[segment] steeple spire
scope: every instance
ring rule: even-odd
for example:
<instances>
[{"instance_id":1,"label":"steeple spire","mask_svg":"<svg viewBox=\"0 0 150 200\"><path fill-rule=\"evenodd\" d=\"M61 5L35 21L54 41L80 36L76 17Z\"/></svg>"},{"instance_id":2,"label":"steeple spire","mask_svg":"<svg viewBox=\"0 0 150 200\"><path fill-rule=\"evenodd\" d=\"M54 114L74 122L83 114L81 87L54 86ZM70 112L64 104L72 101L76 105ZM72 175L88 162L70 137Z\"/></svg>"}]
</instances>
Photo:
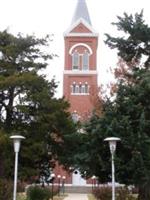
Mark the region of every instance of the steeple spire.
<instances>
[{"instance_id":1,"label":"steeple spire","mask_svg":"<svg viewBox=\"0 0 150 200\"><path fill-rule=\"evenodd\" d=\"M74 24L77 20L81 18L85 20L90 26L91 24L91 22L88 10L86 3L86 1L84 0L78 0L75 12L73 17L71 25L72 24Z\"/></svg>"}]
</instances>

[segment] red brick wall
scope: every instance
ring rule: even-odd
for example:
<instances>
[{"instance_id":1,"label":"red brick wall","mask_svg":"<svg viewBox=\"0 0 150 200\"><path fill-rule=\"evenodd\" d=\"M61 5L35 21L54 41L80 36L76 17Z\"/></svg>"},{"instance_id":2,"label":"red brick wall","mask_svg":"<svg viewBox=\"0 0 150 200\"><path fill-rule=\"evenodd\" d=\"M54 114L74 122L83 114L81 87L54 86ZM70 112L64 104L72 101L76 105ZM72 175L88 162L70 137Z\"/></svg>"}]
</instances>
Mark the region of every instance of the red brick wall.
<instances>
[{"instance_id":1,"label":"red brick wall","mask_svg":"<svg viewBox=\"0 0 150 200\"><path fill-rule=\"evenodd\" d=\"M88 119L88 118L94 107L94 103L93 98L94 98L94 94L97 93L98 86L97 85L97 75L96 71L97 65L97 50L98 38L96 37L81 37L79 36L75 37L71 37L67 36L69 37L65 37L65 50L64 48L65 55L64 70L65 72L63 78L63 94L65 97L70 103L71 107L70 106L70 111L71 113L75 111L77 111L78 115L82 118L79 119L82 121ZM81 70L81 62L80 64L80 68L77 73L74 71L72 71L72 57L69 52L73 45L79 44L81 43L86 45L78 45L77 45L74 50L78 50L79 54L83 52L84 52L85 48L87 50L86 46L87 44L89 46L92 51L92 53L89 58L89 68L88 73L86 70L85 72ZM89 89L89 95L85 94L77 94L71 94L71 85L75 82L78 84L88 82L86 83L90 86ZM72 174L70 174L63 170L63 167L57 164L57 167L53 170L56 175L60 174L62 176L66 176L66 183L72 183ZM82 24L80 24L72 30L71 33L91 33L91 31L86 27ZM86 182L91 184L91 179ZM57 178L55 181L57 182Z\"/></svg>"},{"instance_id":2,"label":"red brick wall","mask_svg":"<svg viewBox=\"0 0 150 200\"><path fill-rule=\"evenodd\" d=\"M91 33L91 31L81 23L70 32L72 33Z\"/></svg>"},{"instance_id":3,"label":"red brick wall","mask_svg":"<svg viewBox=\"0 0 150 200\"><path fill-rule=\"evenodd\" d=\"M67 70L72 70L72 59L70 54L69 56L69 51L73 45L77 44L78 43L83 43L88 45L92 49L93 53L90 57L90 61L89 66L90 64L90 70L96 70L97 62L97 37L65 37L65 58L64 69ZM82 47L80 45L78 48L79 52L80 51Z\"/></svg>"}]
</instances>

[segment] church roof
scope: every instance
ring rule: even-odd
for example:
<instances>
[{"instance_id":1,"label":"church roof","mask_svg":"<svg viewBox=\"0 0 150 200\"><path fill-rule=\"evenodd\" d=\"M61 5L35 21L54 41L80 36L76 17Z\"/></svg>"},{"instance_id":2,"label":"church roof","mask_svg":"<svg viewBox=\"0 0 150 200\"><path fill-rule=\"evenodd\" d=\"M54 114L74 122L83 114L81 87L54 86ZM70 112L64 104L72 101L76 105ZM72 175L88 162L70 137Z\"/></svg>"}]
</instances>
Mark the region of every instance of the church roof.
<instances>
[{"instance_id":1,"label":"church roof","mask_svg":"<svg viewBox=\"0 0 150 200\"><path fill-rule=\"evenodd\" d=\"M76 23L75 22L81 18L83 18L90 26L91 24L91 22L88 10L86 3L86 1L84 0L78 0L75 12L73 17L71 25L72 24Z\"/></svg>"}]
</instances>

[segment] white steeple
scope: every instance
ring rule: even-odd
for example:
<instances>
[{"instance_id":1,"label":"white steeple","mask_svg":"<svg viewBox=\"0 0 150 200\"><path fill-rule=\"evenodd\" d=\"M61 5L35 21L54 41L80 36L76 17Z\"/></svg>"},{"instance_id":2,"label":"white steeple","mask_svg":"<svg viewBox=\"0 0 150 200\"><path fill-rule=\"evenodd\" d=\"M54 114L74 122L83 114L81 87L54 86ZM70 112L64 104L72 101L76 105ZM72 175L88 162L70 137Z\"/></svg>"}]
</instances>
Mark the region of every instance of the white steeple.
<instances>
[{"instance_id":1,"label":"white steeple","mask_svg":"<svg viewBox=\"0 0 150 200\"><path fill-rule=\"evenodd\" d=\"M72 21L73 22L70 24L74 24L77 20L82 19L84 19L90 26L91 24L91 22L88 10L86 3L86 1L84 0L78 0L74 15Z\"/></svg>"}]
</instances>

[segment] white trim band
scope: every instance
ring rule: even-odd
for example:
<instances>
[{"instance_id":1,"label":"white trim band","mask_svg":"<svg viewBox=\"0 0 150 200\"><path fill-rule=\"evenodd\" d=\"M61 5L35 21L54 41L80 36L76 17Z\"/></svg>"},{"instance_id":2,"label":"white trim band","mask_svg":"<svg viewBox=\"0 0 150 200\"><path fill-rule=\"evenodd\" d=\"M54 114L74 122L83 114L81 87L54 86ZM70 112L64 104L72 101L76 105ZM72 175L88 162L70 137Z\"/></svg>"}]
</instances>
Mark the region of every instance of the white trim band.
<instances>
[{"instance_id":1,"label":"white trim band","mask_svg":"<svg viewBox=\"0 0 150 200\"><path fill-rule=\"evenodd\" d=\"M64 70L63 74L74 75L97 75L98 74L97 70Z\"/></svg>"},{"instance_id":2,"label":"white trim band","mask_svg":"<svg viewBox=\"0 0 150 200\"><path fill-rule=\"evenodd\" d=\"M99 37L99 34L97 33L67 33L69 34L64 34L64 37Z\"/></svg>"}]
</instances>

